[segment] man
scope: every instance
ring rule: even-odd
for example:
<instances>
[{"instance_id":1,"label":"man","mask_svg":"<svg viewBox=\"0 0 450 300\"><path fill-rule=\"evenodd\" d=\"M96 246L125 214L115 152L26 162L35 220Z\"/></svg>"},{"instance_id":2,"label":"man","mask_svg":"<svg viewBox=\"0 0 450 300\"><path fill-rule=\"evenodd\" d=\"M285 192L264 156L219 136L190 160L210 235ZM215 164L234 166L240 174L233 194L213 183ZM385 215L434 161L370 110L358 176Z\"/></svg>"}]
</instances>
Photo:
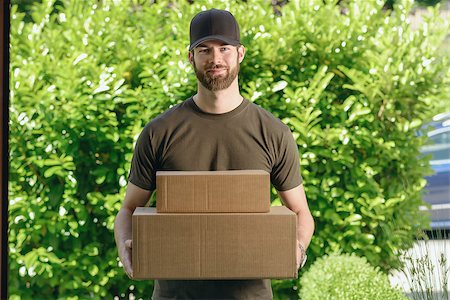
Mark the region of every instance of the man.
<instances>
[{"instance_id":1,"label":"man","mask_svg":"<svg viewBox=\"0 0 450 300\"><path fill-rule=\"evenodd\" d=\"M240 43L239 27L233 15L227 11L213 9L198 13L192 20L190 27L190 45L188 58L194 69L198 80L197 93L192 97L166 111L146 125L137 142L133 156L127 189L123 205L116 218L115 225L115 236L120 258L127 274L131 277L133 273L131 261L132 213L136 207L145 206L155 188L156 170L208 171L221 170L254 169L265 170L270 173L271 181L286 206L298 215L297 253L297 269L306 261L305 251L308 246L314 230L314 222L308 207L299 170L298 150L289 128L265 110L243 98L239 93L238 79L239 67L244 58L245 48ZM156 280L153 299L272 299L272 292L269 278L264 280Z\"/></svg>"}]
</instances>

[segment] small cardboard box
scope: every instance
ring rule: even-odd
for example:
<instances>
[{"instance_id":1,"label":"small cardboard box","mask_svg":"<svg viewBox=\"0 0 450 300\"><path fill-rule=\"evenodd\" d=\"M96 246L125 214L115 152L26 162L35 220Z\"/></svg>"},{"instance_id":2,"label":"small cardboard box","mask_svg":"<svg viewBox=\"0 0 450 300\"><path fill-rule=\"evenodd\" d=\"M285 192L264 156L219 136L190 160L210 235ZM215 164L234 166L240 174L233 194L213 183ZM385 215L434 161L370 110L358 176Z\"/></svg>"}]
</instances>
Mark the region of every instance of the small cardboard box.
<instances>
[{"instance_id":1,"label":"small cardboard box","mask_svg":"<svg viewBox=\"0 0 450 300\"><path fill-rule=\"evenodd\" d=\"M262 170L234 170L232 171L158 171L156 174L156 181L157 197L156 204L158 213L186 213L221 212L269 212L270 204L270 174Z\"/></svg>"},{"instance_id":2,"label":"small cardboard box","mask_svg":"<svg viewBox=\"0 0 450 300\"><path fill-rule=\"evenodd\" d=\"M186 280L201 279L246 279L269 278L296 278L297 274L296 265L296 214L284 206L270 208L270 213L204 213L194 214L157 213L155 208L145 207L140 207L135 210L132 219L133 242L132 253L133 275L135 279L182 279Z\"/></svg>"}]
</instances>

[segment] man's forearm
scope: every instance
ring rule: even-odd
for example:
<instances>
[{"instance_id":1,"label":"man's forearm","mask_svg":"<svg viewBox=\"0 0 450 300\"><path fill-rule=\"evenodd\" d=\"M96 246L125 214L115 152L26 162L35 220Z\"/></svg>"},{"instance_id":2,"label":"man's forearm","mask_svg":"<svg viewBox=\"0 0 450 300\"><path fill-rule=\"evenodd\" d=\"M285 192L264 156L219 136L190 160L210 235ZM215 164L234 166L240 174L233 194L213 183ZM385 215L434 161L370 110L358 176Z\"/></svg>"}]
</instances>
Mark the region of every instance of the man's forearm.
<instances>
[{"instance_id":1,"label":"man's forearm","mask_svg":"<svg viewBox=\"0 0 450 300\"><path fill-rule=\"evenodd\" d=\"M116 244L118 248L127 240L132 238L132 213L129 209L122 207L118 213L115 220L114 229L115 238Z\"/></svg>"},{"instance_id":2,"label":"man's forearm","mask_svg":"<svg viewBox=\"0 0 450 300\"><path fill-rule=\"evenodd\" d=\"M312 237L314 230L314 221L312 216L308 207L307 201L304 189L302 184L294 188L286 191L280 191L278 192L284 204L292 211L297 215L297 239L301 244L305 251L307 247L308 247Z\"/></svg>"},{"instance_id":3,"label":"man's forearm","mask_svg":"<svg viewBox=\"0 0 450 300\"><path fill-rule=\"evenodd\" d=\"M310 212L308 211L301 211L297 213L297 239L305 249L309 246L314 230L314 221L312 216Z\"/></svg>"}]
</instances>

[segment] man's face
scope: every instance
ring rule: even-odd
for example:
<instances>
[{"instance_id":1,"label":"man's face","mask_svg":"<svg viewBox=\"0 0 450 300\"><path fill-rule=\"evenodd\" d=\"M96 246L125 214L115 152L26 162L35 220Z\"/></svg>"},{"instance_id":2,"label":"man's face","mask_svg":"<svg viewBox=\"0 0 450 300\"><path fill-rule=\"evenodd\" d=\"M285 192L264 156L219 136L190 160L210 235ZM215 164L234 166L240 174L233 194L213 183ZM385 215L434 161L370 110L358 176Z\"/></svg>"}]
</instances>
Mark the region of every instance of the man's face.
<instances>
[{"instance_id":1,"label":"man's face","mask_svg":"<svg viewBox=\"0 0 450 300\"><path fill-rule=\"evenodd\" d=\"M228 88L236 78L239 72L241 57L243 57L243 51L235 46L225 44L218 41L207 41L194 48L190 56L190 60L194 68L197 78L205 88L211 91L216 91Z\"/></svg>"}]
</instances>

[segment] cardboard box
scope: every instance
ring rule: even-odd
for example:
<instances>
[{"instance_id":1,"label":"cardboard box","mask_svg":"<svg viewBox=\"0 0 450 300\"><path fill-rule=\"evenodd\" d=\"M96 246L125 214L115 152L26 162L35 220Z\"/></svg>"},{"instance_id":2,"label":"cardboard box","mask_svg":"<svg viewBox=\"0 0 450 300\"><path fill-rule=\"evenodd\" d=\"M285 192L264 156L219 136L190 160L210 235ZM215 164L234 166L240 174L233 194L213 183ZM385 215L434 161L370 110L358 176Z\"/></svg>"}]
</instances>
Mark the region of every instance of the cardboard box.
<instances>
[{"instance_id":1,"label":"cardboard box","mask_svg":"<svg viewBox=\"0 0 450 300\"><path fill-rule=\"evenodd\" d=\"M270 174L262 170L235 170L233 171L158 171L156 175L157 203L157 212L161 213L171 212L184 213L217 212L269 212L270 204Z\"/></svg>"},{"instance_id":2,"label":"cardboard box","mask_svg":"<svg viewBox=\"0 0 450 300\"><path fill-rule=\"evenodd\" d=\"M134 279L249 279L266 278L297 278L296 263L296 215L285 206L271 207L270 213L209 213L191 214L157 213L155 208L145 207L140 207L135 210L132 219L133 240L132 257Z\"/></svg>"}]
</instances>

